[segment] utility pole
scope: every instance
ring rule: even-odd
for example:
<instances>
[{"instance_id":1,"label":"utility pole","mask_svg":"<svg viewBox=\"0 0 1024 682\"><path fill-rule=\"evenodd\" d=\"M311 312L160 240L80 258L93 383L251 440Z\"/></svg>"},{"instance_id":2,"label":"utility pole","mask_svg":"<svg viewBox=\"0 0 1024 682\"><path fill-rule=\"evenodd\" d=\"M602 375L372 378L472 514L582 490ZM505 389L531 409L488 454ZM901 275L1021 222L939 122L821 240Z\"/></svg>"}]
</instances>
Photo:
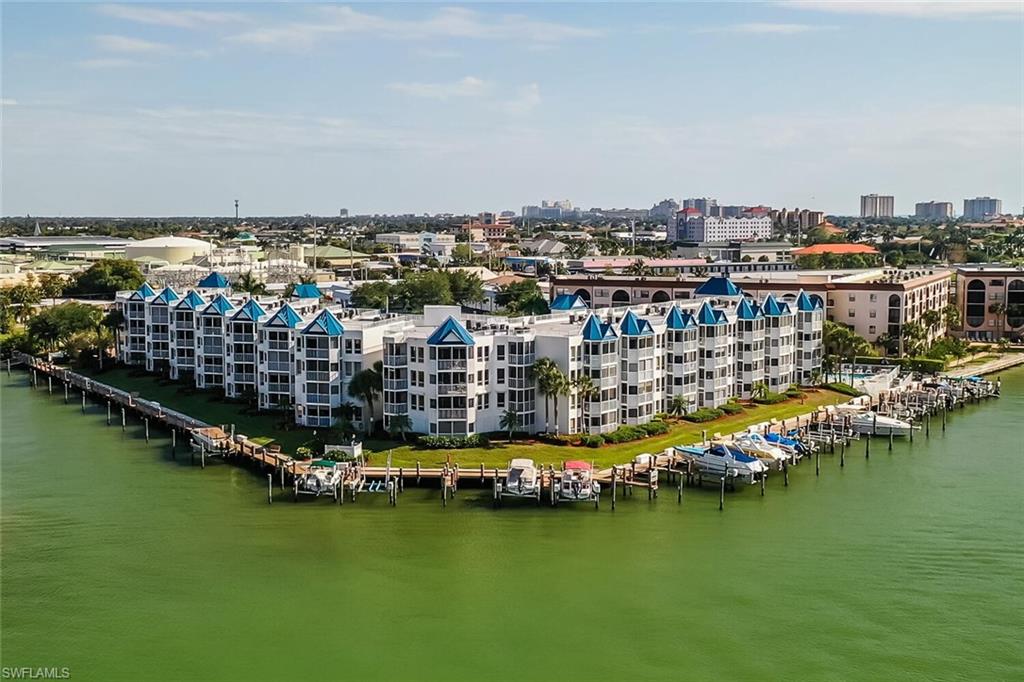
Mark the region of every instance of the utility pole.
<instances>
[{"instance_id":1,"label":"utility pole","mask_svg":"<svg viewBox=\"0 0 1024 682\"><path fill-rule=\"evenodd\" d=\"M239 200L235 198L234 202L235 212L235 223L237 224L239 221Z\"/></svg>"}]
</instances>

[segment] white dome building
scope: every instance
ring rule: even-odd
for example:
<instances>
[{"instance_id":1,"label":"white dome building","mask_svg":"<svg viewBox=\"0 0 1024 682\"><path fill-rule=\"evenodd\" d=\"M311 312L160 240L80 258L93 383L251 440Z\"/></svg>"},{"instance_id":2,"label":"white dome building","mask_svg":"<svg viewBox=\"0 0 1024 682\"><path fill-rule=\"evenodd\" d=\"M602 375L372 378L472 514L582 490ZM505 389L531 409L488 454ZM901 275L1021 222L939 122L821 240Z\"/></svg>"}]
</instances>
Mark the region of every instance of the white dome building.
<instances>
[{"instance_id":1,"label":"white dome building","mask_svg":"<svg viewBox=\"0 0 1024 682\"><path fill-rule=\"evenodd\" d=\"M153 238L130 243L125 246L125 258L130 259L137 259L145 257L165 261L169 264L179 264L184 263L198 256L209 256L213 250L210 243L196 239L170 236Z\"/></svg>"}]
</instances>

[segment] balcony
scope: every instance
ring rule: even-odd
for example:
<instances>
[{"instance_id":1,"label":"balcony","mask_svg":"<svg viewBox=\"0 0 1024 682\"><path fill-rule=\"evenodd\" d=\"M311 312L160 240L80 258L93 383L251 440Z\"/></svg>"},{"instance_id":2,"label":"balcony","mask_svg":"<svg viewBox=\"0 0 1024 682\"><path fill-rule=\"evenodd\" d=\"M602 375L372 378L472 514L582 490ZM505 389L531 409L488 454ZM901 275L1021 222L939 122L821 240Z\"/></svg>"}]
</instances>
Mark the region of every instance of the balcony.
<instances>
[{"instance_id":1,"label":"balcony","mask_svg":"<svg viewBox=\"0 0 1024 682\"><path fill-rule=\"evenodd\" d=\"M289 342L281 341L271 341L267 343L268 349L274 351L286 351L291 349L291 345Z\"/></svg>"},{"instance_id":2,"label":"balcony","mask_svg":"<svg viewBox=\"0 0 1024 682\"><path fill-rule=\"evenodd\" d=\"M233 357L235 363L255 363L256 359L255 354L251 353L235 353Z\"/></svg>"},{"instance_id":3,"label":"balcony","mask_svg":"<svg viewBox=\"0 0 1024 682\"><path fill-rule=\"evenodd\" d=\"M391 415L401 415L408 414L408 405L404 403L384 403L384 413Z\"/></svg>"},{"instance_id":4,"label":"balcony","mask_svg":"<svg viewBox=\"0 0 1024 682\"><path fill-rule=\"evenodd\" d=\"M447 420L452 419L467 419L467 409L439 408L437 411L438 415L438 419L443 419Z\"/></svg>"},{"instance_id":5,"label":"balcony","mask_svg":"<svg viewBox=\"0 0 1024 682\"><path fill-rule=\"evenodd\" d=\"M209 355L215 355L219 356L224 354L224 349L223 345L219 344L204 343L202 347L203 353Z\"/></svg>"},{"instance_id":6,"label":"balcony","mask_svg":"<svg viewBox=\"0 0 1024 682\"><path fill-rule=\"evenodd\" d=\"M536 408L535 402L510 402L508 407L521 415L525 413L534 412Z\"/></svg>"},{"instance_id":7,"label":"balcony","mask_svg":"<svg viewBox=\"0 0 1024 682\"><path fill-rule=\"evenodd\" d=\"M408 388L408 379L384 379L383 384L383 388L387 390L403 390Z\"/></svg>"},{"instance_id":8,"label":"balcony","mask_svg":"<svg viewBox=\"0 0 1024 682\"><path fill-rule=\"evenodd\" d=\"M146 348L145 344L134 343L126 344L127 352L145 352Z\"/></svg>"},{"instance_id":9,"label":"balcony","mask_svg":"<svg viewBox=\"0 0 1024 682\"><path fill-rule=\"evenodd\" d=\"M158 333L154 332L149 335L149 338L154 341L169 341L170 337L169 333Z\"/></svg>"},{"instance_id":10,"label":"balcony","mask_svg":"<svg viewBox=\"0 0 1024 682\"><path fill-rule=\"evenodd\" d=\"M404 354L384 354L384 364L388 366L404 366L408 364L408 356Z\"/></svg>"},{"instance_id":11,"label":"balcony","mask_svg":"<svg viewBox=\"0 0 1024 682\"><path fill-rule=\"evenodd\" d=\"M330 405L330 396L326 394L307 394L305 397L305 401L307 404Z\"/></svg>"},{"instance_id":12,"label":"balcony","mask_svg":"<svg viewBox=\"0 0 1024 682\"><path fill-rule=\"evenodd\" d=\"M437 395L465 395L467 391L467 384L437 384Z\"/></svg>"},{"instance_id":13,"label":"balcony","mask_svg":"<svg viewBox=\"0 0 1024 682\"><path fill-rule=\"evenodd\" d=\"M328 359L330 353L329 349L317 349L307 348L305 351L305 358L310 359Z\"/></svg>"},{"instance_id":14,"label":"balcony","mask_svg":"<svg viewBox=\"0 0 1024 682\"><path fill-rule=\"evenodd\" d=\"M232 336L233 341L240 343L253 343L257 340L255 334L251 333L233 333Z\"/></svg>"},{"instance_id":15,"label":"balcony","mask_svg":"<svg viewBox=\"0 0 1024 682\"><path fill-rule=\"evenodd\" d=\"M236 373L234 377L234 382L237 384L254 384L256 380L255 374L251 373Z\"/></svg>"},{"instance_id":16,"label":"balcony","mask_svg":"<svg viewBox=\"0 0 1024 682\"><path fill-rule=\"evenodd\" d=\"M523 389L532 387L534 384L533 380L519 377L507 377L507 384L509 388Z\"/></svg>"},{"instance_id":17,"label":"balcony","mask_svg":"<svg viewBox=\"0 0 1024 682\"><path fill-rule=\"evenodd\" d=\"M532 365L536 359L535 353L531 353L527 354L509 354L509 365Z\"/></svg>"},{"instance_id":18,"label":"balcony","mask_svg":"<svg viewBox=\"0 0 1024 682\"><path fill-rule=\"evenodd\" d=\"M601 413L618 411L621 402L617 400L608 400L596 403L592 403L592 409L596 406L596 411Z\"/></svg>"},{"instance_id":19,"label":"balcony","mask_svg":"<svg viewBox=\"0 0 1024 682\"><path fill-rule=\"evenodd\" d=\"M305 371L305 378L307 381L318 382L329 382L331 379L331 372L315 371Z\"/></svg>"},{"instance_id":20,"label":"balcony","mask_svg":"<svg viewBox=\"0 0 1024 682\"><path fill-rule=\"evenodd\" d=\"M438 359L436 362L438 370L466 370L468 365L467 360L462 359L444 360Z\"/></svg>"},{"instance_id":21,"label":"balcony","mask_svg":"<svg viewBox=\"0 0 1024 682\"><path fill-rule=\"evenodd\" d=\"M267 362L267 370L274 372L285 372L290 373L295 369L291 362Z\"/></svg>"}]
</instances>

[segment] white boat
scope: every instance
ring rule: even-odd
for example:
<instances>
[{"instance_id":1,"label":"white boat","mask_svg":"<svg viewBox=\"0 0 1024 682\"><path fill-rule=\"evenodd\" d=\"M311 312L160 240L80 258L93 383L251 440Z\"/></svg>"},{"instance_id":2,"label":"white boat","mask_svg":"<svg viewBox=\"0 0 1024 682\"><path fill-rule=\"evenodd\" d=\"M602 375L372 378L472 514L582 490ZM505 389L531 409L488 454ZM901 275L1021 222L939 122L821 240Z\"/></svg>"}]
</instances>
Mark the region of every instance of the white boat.
<instances>
[{"instance_id":1,"label":"white boat","mask_svg":"<svg viewBox=\"0 0 1024 682\"><path fill-rule=\"evenodd\" d=\"M299 494L318 496L328 494L337 497L342 479L344 466L340 463L329 460L317 460L310 463L305 471L295 477L294 488L294 493L296 500Z\"/></svg>"},{"instance_id":2,"label":"white boat","mask_svg":"<svg viewBox=\"0 0 1024 682\"><path fill-rule=\"evenodd\" d=\"M511 460L508 467L508 472L500 491L502 496L539 499L540 491L540 481L534 460L526 458L517 458Z\"/></svg>"},{"instance_id":3,"label":"white boat","mask_svg":"<svg viewBox=\"0 0 1024 682\"><path fill-rule=\"evenodd\" d=\"M733 437L733 443L747 454L772 463L780 465L784 462L792 460L793 456L777 445L769 443L760 433L744 432Z\"/></svg>"},{"instance_id":4,"label":"white boat","mask_svg":"<svg viewBox=\"0 0 1024 682\"><path fill-rule=\"evenodd\" d=\"M590 463L580 460L566 461L559 479L557 501L574 502L587 502L592 501L598 506L600 491L600 484L592 479L592 473L593 469Z\"/></svg>"},{"instance_id":5,"label":"white boat","mask_svg":"<svg viewBox=\"0 0 1024 682\"><path fill-rule=\"evenodd\" d=\"M720 443L710 447L696 446L676 446L675 450L682 456L695 462L702 472L714 476L720 476L724 474L752 483L759 479L768 470L768 466L757 458L747 454L738 448Z\"/></svg>"},{"instance_id":6,"label":"white boat","mask_svg":"<svg viewBox=\"0 0 1024 682\"><path fill-rule=\"evenodd\" d=\"M852 420L852 427L853 431L860 434L886 436L890 435L897 436L908 436L912 428L910 423L891 417L880 415L872 411L854 413Z\"/></svg>"}]
</instances>

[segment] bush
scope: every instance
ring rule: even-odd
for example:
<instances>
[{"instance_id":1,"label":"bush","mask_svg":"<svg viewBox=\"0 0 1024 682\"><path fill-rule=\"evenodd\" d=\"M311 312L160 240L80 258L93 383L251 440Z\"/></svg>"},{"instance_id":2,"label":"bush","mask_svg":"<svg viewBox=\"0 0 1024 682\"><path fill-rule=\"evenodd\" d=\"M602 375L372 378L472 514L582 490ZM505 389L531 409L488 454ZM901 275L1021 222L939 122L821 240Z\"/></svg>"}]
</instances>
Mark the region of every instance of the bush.
<instances>
[{"instance_id":1,"label":"bush","mask_svg":"<svg viewBox=\"0 0 1024 682\"><path fill-rule=\"evenodd\" d=\"M744 410L743 406L737 402L729 402L724 405L719 409L726 414L731 415L740 413Z\"/></svg>"},{"instance_id":2,"label":"bush","mask_svg":"<svg viewBox=\"0 0 1024 682\"><path fill-rule=\"evenodd\" d=\"M646 437L646 433L638 427L634 426L621 426L615 431L604 436L605 441L609 443L616 444L640 439Z\"/></svg>"},{"instance_id":3,"label":"bush","mask_svg":"<svg viewBox=\"0 0 1024 682\"><path fill-rule=\"evenodd\" d=\"M699 423L708 422L718 418L725 414L721 409L713 408L700 408L683 416L683 419L692 422Z\"/></svg>"},{"instance_id":4,"label":"bush","mask_svg":"<svg viewBox=\"0 0 1024 682\"><path fill-rule=\"evenodd\" d=\"M605 440L603 436L599 435L584 435L581 439L582 445L592 448L599 448L605 444Z\"/></svg>"},{"instance_id":5,"label":"bush","mask_svg":"<svg viewBox=\"0 0 1024 682\"><path fill-rule=\"evenodd\" d=\"M423 448L428 449L460 449L476 447L488 447L490 443L486 436L474 434L467 436L431 435L423 435L418 438L418 445Z\"/></svg>"},{"instance_id":6,"label":"bush","mask_svg":"<svg viewBox=\"0 0 1024 682\"><path fill-rule=\"evenodd\" d=\"M801 391L796 389L790 389L783 394L788 398L798 399L803 398L805 394Z\"/></svg>"},{"instance_id":7,"label":"bush","mask_svg":"<svg viewBox=\"0 0 1024 682\"><path fill-rule=\"evenodd\" d=\"M753 399L755 403L767 405L776 404L784 401L788 398L786 395L773 392L769 392L762 397Z\"/></svg>"},{"instance_id":8,"label":"bush","mask_svg":"<svg viewBox=\"0 0 1024 682\"><path fill-rule=\"evenodd\" d=\"M885 358L880 358L865 356L858 356L853 359L856 364L898 366L904 370L924 373L925 374L935 374L944 371L946 364L945 360L925 357Z\"/></svg>"},{"instance_id":9,"label":"bush","mask_svg":"<svg viewBox=\"0 0 1024 682\"><path fill-rule=\"evenodd\" d=\"M666 433L670 430L670 426L665 421L655 420L639 426L639 428L649 436L662 434Z\"/></svg>"},{"instance_id":10,"label":"bush","mask_svg":"<svg viewBox=\"0 0 1024 682\"><path fill-rule=\"evenodd\" d=\"M834 383L825 384L825 387L842 394L854 397L858 397L864 394L848 384L840 382L832 382Z\"/></svg>"}]
</instances>

